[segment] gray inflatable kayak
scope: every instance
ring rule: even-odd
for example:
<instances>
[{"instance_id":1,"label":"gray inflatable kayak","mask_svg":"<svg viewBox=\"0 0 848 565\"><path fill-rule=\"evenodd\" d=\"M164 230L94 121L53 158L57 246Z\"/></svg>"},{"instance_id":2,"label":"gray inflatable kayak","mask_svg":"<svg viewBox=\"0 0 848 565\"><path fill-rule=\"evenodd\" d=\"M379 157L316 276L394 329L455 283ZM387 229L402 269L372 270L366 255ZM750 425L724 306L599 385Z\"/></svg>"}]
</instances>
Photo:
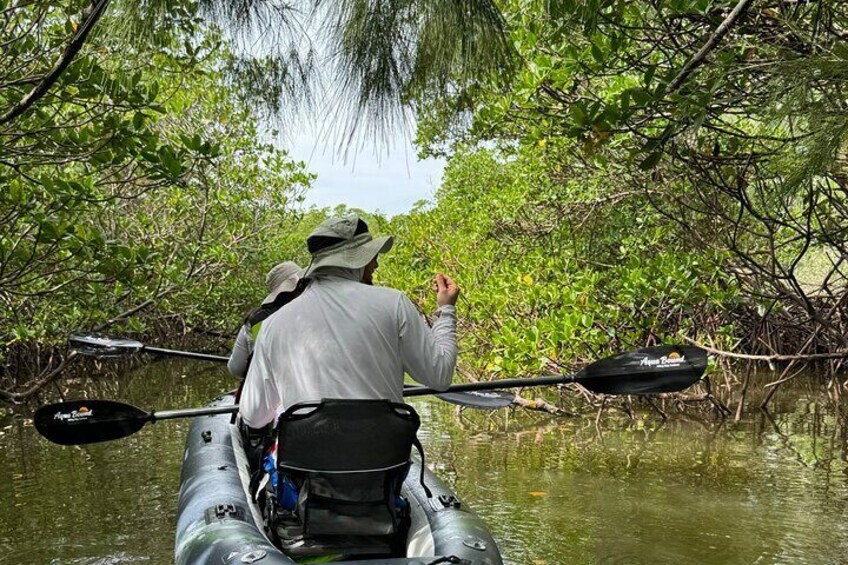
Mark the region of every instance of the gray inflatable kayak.
<instances>
[{"instance_id":1,"label":"gray inflatable kayak","mask_svg":"<svg viewBox=\"0 0 848 565\"><path fill-rule=\"evenodd\" d=\"M192 423L187 439L182 470L174 559L178 565L223 565L253 563L262 565L295 564L295 560L273 545L263 530L261 512L248 496L249 467L243 450L241 436L227 414L196 418ZM405 545L405 554L377 559L334 562L362 565L435 565L441 563L452 563L474 565L502 565L498 548L482 521L465 506L453 492L428 469L424 470L424 480L433 495L429 498L419 482L421 469L419 461L414 461L402 488L402 495L409 501L411 522ZM228 405L234 403L231 395L216 400L212 405Z\"/></svg>"}]
</instances>

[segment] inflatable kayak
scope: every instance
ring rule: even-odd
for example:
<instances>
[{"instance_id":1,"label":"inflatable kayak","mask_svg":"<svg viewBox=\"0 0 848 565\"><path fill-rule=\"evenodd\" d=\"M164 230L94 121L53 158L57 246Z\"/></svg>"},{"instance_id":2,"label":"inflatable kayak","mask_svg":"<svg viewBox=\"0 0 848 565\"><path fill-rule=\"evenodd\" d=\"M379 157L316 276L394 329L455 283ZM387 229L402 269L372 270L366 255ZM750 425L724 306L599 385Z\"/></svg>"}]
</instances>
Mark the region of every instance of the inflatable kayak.
<instances>
[{"instance_id":1,"label":"inflatable kayak","mask_svg":"<svg viewBox=\"0 0 848 565\"><path fill-rule=\"evenodd\" d=\"M292 564L303 560L289 555L274 545L266 534L260 509L249 494L249 468L240 433L227 414L194 418L188 434L182 470L174 559L178 565L222 565L252 563L263 565ZM495 542L480 519L468 509L450 489L425 467L422 472L421 461L414 459L399 492L408 504L408 525L404 538L391 555L367 556L371 552L365 547L361 553L364 559L343 558L331 562L364 565L435 565L441 563L500 565L502 560ZM234 400L231 395L216 399L213 405L231 405Z\"/></svg>"}]
</instances>

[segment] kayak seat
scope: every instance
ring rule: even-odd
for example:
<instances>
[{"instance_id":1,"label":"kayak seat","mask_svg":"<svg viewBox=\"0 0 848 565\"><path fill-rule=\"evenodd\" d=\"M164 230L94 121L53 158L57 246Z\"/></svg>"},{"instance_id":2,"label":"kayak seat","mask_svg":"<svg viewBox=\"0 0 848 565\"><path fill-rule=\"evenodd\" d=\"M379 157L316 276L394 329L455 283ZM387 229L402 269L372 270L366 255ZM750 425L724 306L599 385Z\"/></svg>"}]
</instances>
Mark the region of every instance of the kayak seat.
<instances>
[{"instance_id":1,"label":"kayak seat","mask_svg":"<svg viewBox=\"0 0 848 565\"><path fill-rule=\"evenodd\" d=\"M277 469L279 474L287 476L298 488L295 515L302 528L302 538L286 549L291 554L298 554L301 547L304 554L311 554L318 548L350 554L345 547L358 553L366 546L369 554L388 554L401 536L405 539L409 519L408 504L399 494L410 465L410 455L420 423L420 418L411 406L386 400L349 400L325 399L319 402L300 403L289 408L279 418L277 426Z\"/></svg>"}]
</instances>

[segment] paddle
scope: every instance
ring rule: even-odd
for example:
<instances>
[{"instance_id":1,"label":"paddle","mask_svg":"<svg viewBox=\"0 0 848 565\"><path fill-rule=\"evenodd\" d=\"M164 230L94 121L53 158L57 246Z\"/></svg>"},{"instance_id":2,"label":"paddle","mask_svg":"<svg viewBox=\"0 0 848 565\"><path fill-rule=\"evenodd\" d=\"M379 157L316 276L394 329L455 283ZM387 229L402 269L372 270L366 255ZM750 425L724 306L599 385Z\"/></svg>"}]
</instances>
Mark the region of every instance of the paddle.
<instances>
[{"instance_id":1,"label":"paddle","mask_svg":"<svg viewBox=\"0 0 848 565\"><path fill-rule=\"evenodd\" d=\"M68 339L71 348L83 355L101 358L119 357L144 352L200 360L225 363L229 362L229 357L209 354L159 348L148 346L141 342L125 338L112 338L95 334L72 334ZM437 394L436 396L445 401L462 406L485 409L497 409L512 405L514 395L501 391L492 391L487 393L473 392L458 392L454 394Z\"/></svg>"},{"instance_id":2,"label":"paddle","mask_svg":"<svg viewBox=\"0 0 848 565\"><path fill-rule=\"evenodd\" d=\"M229 362L229 357L209 354L150 347L139 341L123 338L112 338L95 334L73 334L67 339L71 348L83 355L97 357L118 357L142 352L200 360L225 363Z\"/></svg>"},{"instance_id":3,"label":"paddle","mask_svg":"<svg viewBox=\"0 0 848 565\"><path fill-rule=\"evenodd\" d=\"M594 362L573 375L559 375L529 378L504 379L493 381L460 384L451 386L449 392L467 392L493 389L577 383L596 394L641 395L680 391L700 380L707 366L707 352L695 346L655 346L618 354ZM434 390L424 387L415 387L404 391L404 396L416 396L432 394Z\"/></svg>"},{"instance_id":4,"label":"paddle","mask_svg":"<svg viewBox=\"0 0 848 565\"><path fill-rule=\"evenodd\" d=\"M594 362L574 375L568 375L459 384L449 387L447 394L466 391L482 391L503 388L572 383L579 383L591 391L608 394L650 394L683 390L700 379L707 366L706 351L692 346L657 346L616 355ZM34 416L34 424L39 433L52 442L64 445L74 445L113 440L131 435L141 429L146 423L161 420L238 412L238 405L221 406L154 412L146 412L131 405L105 400L78 400L47 405L38 409ZM424 387L413 387L404 390L404 396L419 396L446 392Z\"/></svg>"}]
</instances>

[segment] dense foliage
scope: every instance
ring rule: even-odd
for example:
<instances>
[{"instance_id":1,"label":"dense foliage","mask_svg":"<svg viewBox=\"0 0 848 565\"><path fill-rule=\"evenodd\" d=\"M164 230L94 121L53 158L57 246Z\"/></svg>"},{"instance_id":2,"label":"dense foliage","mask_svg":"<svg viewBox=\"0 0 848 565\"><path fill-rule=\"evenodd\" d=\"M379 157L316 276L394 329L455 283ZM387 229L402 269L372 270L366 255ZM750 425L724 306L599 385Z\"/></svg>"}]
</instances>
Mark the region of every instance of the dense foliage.
<instances>
[{"instance_id":1,"label":"dense foliage","mask_svg":"<svg viewBox=\"0 0 848 565\"><path fill-rule=\"evenodd\" d=\"M548 176L544 166L554 148L525 147L508 158L496 151L479 150L452 157L435 204L394 219L388 229L395 231L400 242L382 264L380 277L404 288L432 309L429 274L440 269L456 277L462 285L461 314L463 365L475 371L477 378L553 371L615 351L678 339L678 331L692 336L719 335L729 332L727 311L736 301L736 286L721 278L721 255L691 252L681 241L671 221L652 209L643 196L607 200L615 176L592 170L558 184Z\"/></svg>"},{"instance_id":2,"label":"dense foliage","mask_svg":"<svg viewBox=\"0 0 848 565\"><path fill-rule=\"evenodd\" d=\"M724 304L734 309L736 345L749 353L837 353L846 349L846 235L848 220L845 148L848 137L846 100L848 9L843 1L775 2L678 0L655 2L609 0L573 1L503 1L502 5L523 63L505 90L483 79L447 99L418 101L423 152L464 155L480 145L498 147L504 158L492 166L507 171L512 155L537 154L534 171L541 194L526 199L525 233L541 233L540 249L553 233L548 228L552 220L581 224L587 209L594 229L573 240L583 261L597 261L596 250L583 241L655 242L638 266L626 248L602 259L611 266L603 277L646 277L645 298L655 298L657 278L681 281L680 274L689 269L722 304L726 288L738 288L744 301ZM595 224L590 217L615 215L630 209L630 223ZM664 217L656 240L638 219ZM661 272L641 268L649 257L668 257ZM711 328L698 324L688 332L691 338ZM696 256L699 265L691 270L685 265ZM723 285L714 285L716 266ZM586 177L606 180L593 186ZM511 245L509 236L497 238L505 245Z\"/></svg>"},{"instance_id":3,"label":"dense foliage","mask_svg":"<svg viewBox=\"0 0 848 565\"><path fill-rule=\"evenodd\" d=\"M127 52L107 36L94 35L45 95L25 112L13 114L74 25L74 5L45 4L4 8L5 37L11 38L0 56L0 114L13 117L0 122L0 340L6 387L52 366L52 346L72 331L123 322L136 332L164 327L233 330L245 308L262 290L262 275L285 251L270 244L280 229L295 223L292 207L311 177L281 151L262 141L263 133L246 105L228 89L221 75L230 56L228 45L211 27L205 30L202 41L193 44L173 35L161 35L155 48ZM197 21L177 15L173 22L189 39ZM38 25L39 34L27 32Z\"/></svg>"}]
</instances>

